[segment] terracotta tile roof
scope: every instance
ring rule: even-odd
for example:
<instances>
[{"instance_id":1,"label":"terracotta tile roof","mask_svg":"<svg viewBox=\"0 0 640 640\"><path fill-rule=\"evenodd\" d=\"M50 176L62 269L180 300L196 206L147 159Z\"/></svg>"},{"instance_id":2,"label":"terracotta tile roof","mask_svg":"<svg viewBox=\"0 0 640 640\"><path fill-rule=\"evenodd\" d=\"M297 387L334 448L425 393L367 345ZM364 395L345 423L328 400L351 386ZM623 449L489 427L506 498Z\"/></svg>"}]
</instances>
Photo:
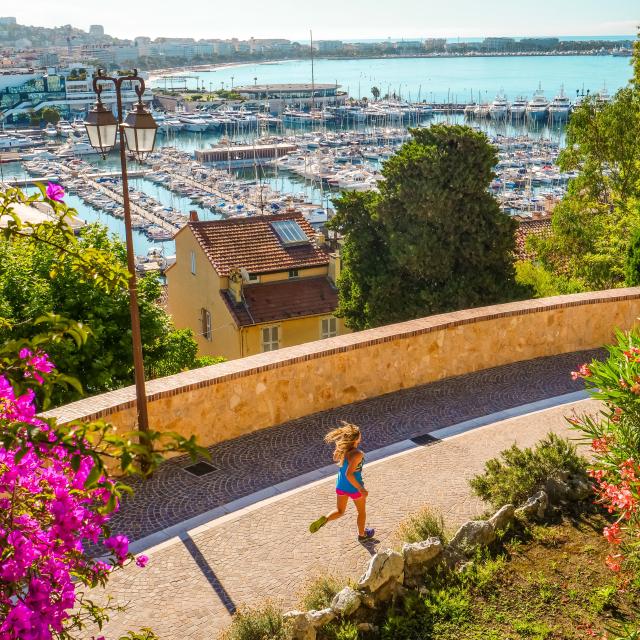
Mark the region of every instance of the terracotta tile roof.
<instances>
[{"instance_id":1,"label":"terracotta tile roof","mask_svg":"<svg viewBox=\"0 0 640 640\"><path fill-rule=\"evenodd\" d=\"M287 280L261 284L246 285L242 288L246 304L235 304L231 291L221 289L220 293L235 319L238 326L248 326L261 323L274 322L300 317L333 313L338 305L337 291L327 277L315 277Z\"/></svg>"},{"instance_id":2,"label":"terracotta tile roof","mask_svg":"<svg viewBox=\"0 0 640 640\"><path fill-rule=\"evenodd\" d=\"M551 231L551 217L547 217L540 219L528 219L520 220L516 232L516 258L519 260L528 260L534 257L526 248L526 238L532 235L543 237L548 236Z\"/></svg>"},{"instance_id":3,"label":"terracotta tile roof","mask_svg":"<svg viewBox=\"0 0 640 640\"><path fill-rule=\"evenodd\" d=\"M316 246L313 240L314 230L299 212L286 213L222 220L189 222L188 225L219 276L227 276L233 268L245 268L250 274L257 274L292 269L326 265L329 261L328 250ZM299 225L311 242L301 245L287 247L280 240L270 222L292 220Z\"/></svg>"}]
</instances>

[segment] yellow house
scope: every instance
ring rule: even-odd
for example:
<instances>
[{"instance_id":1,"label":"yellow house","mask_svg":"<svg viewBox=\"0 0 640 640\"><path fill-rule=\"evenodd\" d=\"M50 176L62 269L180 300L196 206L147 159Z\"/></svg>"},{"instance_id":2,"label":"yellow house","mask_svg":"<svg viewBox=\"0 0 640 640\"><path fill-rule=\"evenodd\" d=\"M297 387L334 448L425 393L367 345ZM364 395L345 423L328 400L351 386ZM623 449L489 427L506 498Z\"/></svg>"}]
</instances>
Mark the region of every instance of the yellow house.
<instances>
[{"instance_id":1,"label":"yellow house","mask_svg":"<svg viewBox=\"0 0 640 640\"><path fill-rule=\"evenodd\" d=\"M177 327L192 329L197 337L200 353L208 355L220 355L232 359L343 334L347 331L342 321L333 315L337 305L336 280L339 274L339 256L330 252L321 234L317 234L300 213L288 212L278 214L200 222L193 213L191 221L176 234L176 262L167 271L167 305Z\"/></svg>"}]
</instances>

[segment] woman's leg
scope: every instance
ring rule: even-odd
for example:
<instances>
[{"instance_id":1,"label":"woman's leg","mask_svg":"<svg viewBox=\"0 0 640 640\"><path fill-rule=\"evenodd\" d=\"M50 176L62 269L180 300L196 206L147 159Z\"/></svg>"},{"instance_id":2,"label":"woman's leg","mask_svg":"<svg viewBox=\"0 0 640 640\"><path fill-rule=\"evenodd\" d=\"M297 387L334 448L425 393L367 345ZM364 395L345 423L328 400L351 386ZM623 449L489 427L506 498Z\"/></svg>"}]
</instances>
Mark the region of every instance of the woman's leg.
<instances>
[{"instance_id":1,"label":"woman's leg","mask_svg":"<svg viewBox=\"0 0 640 640\"><path fill-rule=\"evenodd\" d=\"M365 536L366 514L366 497L363 496L353 501L355 506L357 510L357 520L358 532L359 536Z\"/></svg>"},{"instance_id":2,"label":"woman's leg","mask_svg":"<svg viewBox=\"0 0 640 640\"><path fill-rule=\"evenodd\" d=\"M327 521L331 521L339 518L343 516L347 506L349 498L347 495L342 495L336 494L336 509L330 513L326 515Z\"/></svg>"}]
</instances>

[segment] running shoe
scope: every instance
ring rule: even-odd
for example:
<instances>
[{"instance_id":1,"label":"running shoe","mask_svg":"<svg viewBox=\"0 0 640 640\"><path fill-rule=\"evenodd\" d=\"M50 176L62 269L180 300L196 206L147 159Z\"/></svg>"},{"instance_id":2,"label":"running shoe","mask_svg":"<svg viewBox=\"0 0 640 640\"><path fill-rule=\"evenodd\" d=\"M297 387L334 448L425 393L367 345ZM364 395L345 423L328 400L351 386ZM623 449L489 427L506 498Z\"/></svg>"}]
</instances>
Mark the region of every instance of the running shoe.
<instances>
[{"instance_id":1,"label":"running shoe","mask_svg":"<svg viewBox=\"0 0 640 640\"><path fill-rule=\"evenodd\" d=\"M369 540L373 538L375 533L375 529L371 528L365 528L365 534L361 536L359 534L358 539L358 541L365 541Z\"/></svg>"},{"instance_id":2,"label":"running shoe","mask_svg":"<svg viewBox=\"0 0 640 640\"><path fill-rule=\"evenodd\" d=\"M327 517L323 515L315 521L311 523L310 527L309 525L309 530L311 533L315 533L327 523Z\"/></svg>"}]
</instances>

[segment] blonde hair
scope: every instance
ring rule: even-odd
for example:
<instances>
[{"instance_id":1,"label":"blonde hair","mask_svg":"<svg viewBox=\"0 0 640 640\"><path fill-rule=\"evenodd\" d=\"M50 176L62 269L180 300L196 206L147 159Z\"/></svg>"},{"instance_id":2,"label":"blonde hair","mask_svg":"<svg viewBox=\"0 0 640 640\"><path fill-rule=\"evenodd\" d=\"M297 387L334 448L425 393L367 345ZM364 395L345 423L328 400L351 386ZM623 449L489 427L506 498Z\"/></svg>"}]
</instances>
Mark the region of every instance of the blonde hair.
<instances>
[{"instance_id":1,"label":"blonde hair","mask_svg":"<svg viewBox=\"0 0 640 640\"><path fill-rule=\"evenodd\" d=\"M341 427L334 429L327 434L323 440L327 443L335 443L335 450L333 456L334 461L339 464L342 464L348 452L355 448L357 441L361 434L359 427L350 423L343 422Z\"/></svg>"}]
</instances>

